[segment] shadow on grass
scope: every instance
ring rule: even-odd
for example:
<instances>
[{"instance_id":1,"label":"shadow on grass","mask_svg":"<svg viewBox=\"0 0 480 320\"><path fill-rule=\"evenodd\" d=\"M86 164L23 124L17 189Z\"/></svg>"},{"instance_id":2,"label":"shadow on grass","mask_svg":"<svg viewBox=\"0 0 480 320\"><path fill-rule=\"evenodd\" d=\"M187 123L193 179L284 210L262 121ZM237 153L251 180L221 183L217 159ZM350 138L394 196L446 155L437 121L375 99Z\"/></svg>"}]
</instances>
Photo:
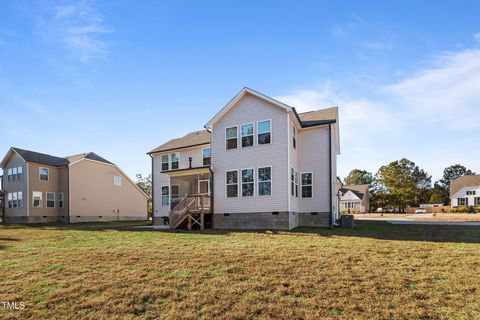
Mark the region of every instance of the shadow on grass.
<instances>
[{"instance_id":1,"label":"shadow on grass","mask_svg":"<svg viewBox=\"0 0 480 320\"><path fill-rule=\"evenodd\" d=\"M8 237L0 237L0 250L4 250L8 247L6 245L2 244L3 241L10 242L14 242L19 241L19 239Z\"/></svg>"},{"instance_id":2,"label":"shadow on grass","mask_svg":"<svg viewBox=\"0 0 480 320\"><path fill-rule=\"evenodd\" d=\"M176 234L227 236L234 233L249 233L270 235L295 236L303 235L307 236L316 235L324 237L348 237L369 238L381 240L406 241L419 241L453 243L480 243L480 227L476 226L423 225L395 225L387 222L375 221L355 221L355 229L342 229L337 227L332 229L316 227L300 227L290 231L258 230L229 230L215 229L195 230L191 231L180 229L176 230L144 228L137 228L141 226L148 226L151 221L122 221L120 222L110 222L66 223L55 223L20 225L2 225L0 229L35 229L58 230L99 231L105 231L110 230L134 232L156 232Z\"/></svg>"},{"instance_id":3,"label":"shadow on grass","mask_svg":"<svg viewBox=\"0 0 480 320\"><path fill-rule=\"evenodd\" d=\"M421 241L451 243L480 243L480 227L476 226L429 225L397 225L386 222L372 221L355 221L355 230L337 228L331 229L325 229L301 227L294 230L296 232L308 234L318 234L322 236L332 237L337 236L348 237L371 238L381 240L408 241Z\"/></svg>"}]
</instances>

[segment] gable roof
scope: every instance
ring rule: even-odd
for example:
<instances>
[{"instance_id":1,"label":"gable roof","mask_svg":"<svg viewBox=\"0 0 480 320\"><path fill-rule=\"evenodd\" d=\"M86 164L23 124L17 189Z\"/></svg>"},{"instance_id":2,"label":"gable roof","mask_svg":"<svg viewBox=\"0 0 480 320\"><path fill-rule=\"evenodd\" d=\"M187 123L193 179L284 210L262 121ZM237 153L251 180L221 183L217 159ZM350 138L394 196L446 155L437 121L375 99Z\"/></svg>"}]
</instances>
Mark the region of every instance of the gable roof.
<instances>
[{"instance_id":1,"label":"gable roof","mask_svg":"<svg viewBox=\"0 0 480 320\"><path fill-rule=\"evenodd\" d=\"M369 191L369 185L367 184L363 184L365 185L356 185L344 186L339 190L343 193L345 193L349 191L353 192L355 195L361 199L363 199L365 195L368 195Z\"/></svg>"},{"instance_id":2,"label":"gable roof","mask_svg":"<svg viewBox=\"0 0 480 320\"><path fill-rule=\"evenodd\" d=\"M450 185L450 195L451 197L461 189L467 187L469 187L480 186L480 175L469 175L467 176L462 176L453 180Z\"/></svg>"},{"instance_id":3,"label":"gable roof","mask_svg":"<svg viewBox=\"0 0 480 320\"><path fill-rule=\"evenodd\" d=\"M247 87L244 87L241 91L220 110L204 127L209 131L215 123L225 114L242 98L247 94L249 94L268 102L273 105L283 109L287 112L293 112L302 128L333 123L338 121L338 108L336 107L312 111L298 114L295 108L288 105L263 94Z\"/></svg>"},{"instance_id":4,"label":"gable roof","mask_svg":"<svg viewBox=\"0 0 480 320\"><path fill-rule=\"evenodd\" d=\"M191 132L180 138L172 139L149 152L146 154L150 154L178 149L208 144L210 143L210 132L206 130L201 130L199 131Z\"/></svg>"},{"instance_id":5,"label":"gable roof","mask_svg":"<svg viewBox=\"0 0 480 320\"><path fill-rule=\"evenodd\" d=\"M100 156L93 152L87 152L89 153L84 153L70 156L66 157L70 162L71 163L73 163L82 159L88 159L113 165L115 165L113 163Z\"/></svg>"},{"instance_id":6,"label":"gable roof","mask_svg":"<svg viewBox=\"0 0 480 320\"><path fill-rule=\"evenodd\" d=\"M329 108L312 111L306 112L298 114L302 127L308 127L336 122L338 117L338 107L333 107Z\"/></svg>"},{"instance_id":7,"label":"gable roof","mask_svg":"<svg viewBox=\"0 0 480 320\"><path fill-rule=\"evenodd\" d=\"M46 165L58 167L66 166L70 163L67 159L46 154L28 150L20 149L21 148L12 147L10 150L17 153L21 157L26 161L29 162ZM6 160L2 161L2 167L6 161ZM10 152L7 154L6 158L9 156Z\"/></svg>"}]
</instances>

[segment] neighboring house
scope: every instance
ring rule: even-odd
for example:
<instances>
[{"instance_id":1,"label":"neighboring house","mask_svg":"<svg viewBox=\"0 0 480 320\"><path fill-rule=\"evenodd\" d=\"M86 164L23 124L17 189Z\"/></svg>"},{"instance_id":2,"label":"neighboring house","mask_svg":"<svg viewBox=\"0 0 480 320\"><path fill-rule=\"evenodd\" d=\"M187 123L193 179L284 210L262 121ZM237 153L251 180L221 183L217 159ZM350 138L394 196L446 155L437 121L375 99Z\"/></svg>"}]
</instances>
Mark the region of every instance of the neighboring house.
<instances>
[{"instance_id":1,"label":"neighboring house","mask_svg":"<svg viewBox=\"0 0 480 320\"><path fill-rule=\"evenodd\" d=\"M7 153L0 165L4 172L3 191L5 195L5 223L31 223L56 221L73 222L122 220L147 220L147 204L148 196L142 191L114 164L92 152L63 158L12 147Z\"/></svg>"},{"instance_id":2,"label":"neighboring house","mask_svg":"<svg viewBox=\"0 0 480 320\"><path fill-rule=\"evenodd\" d=\"M214 228L231 229L290 229L300 226L332 226L337 217L336 180L337 174L337 156L340 152L340 146L337 107L298 114L294 108L248 88L244 88L205 125L205 130L190 133L181 138L171 140L148 153L152 157L154 222L161 224L170 224L171 229L185 225L210 225Z\"/></svg>"},{"instance_id":3,"label":"neighboring house","mask_svg":"<svg viewBox=\"0 0 480 320\"><path fill-rule=\"evenodd\" d=\"M441 203L423 203L419 204L419 208L423 209L427 209L432 208L440 207L444 206L444 204L440 202Z\"/></svg>"},{"instance_id":4,"label":"neighboring house","mask_svg":"<svg viewBox=\"0 0 480 320\"><path fill-rule=\"evenodd\" d=\"M456 179L451 182L450 188L451 207L474 206L480 206L480 175L471 175L469 176L463 176Z\"/></svg>"},{"instance_id":5,"label":"neighboring house","mask_svg":"<svg viewBox=\"0 0 480 320\"><path fill-rule=\"evenodd\" d=\"M352 185L350 186L344 186L339 190L340 202L340 209L341 213L369 213L369 200L370 196L369 191L369 185Z\"/></svg>"}]
</instances>

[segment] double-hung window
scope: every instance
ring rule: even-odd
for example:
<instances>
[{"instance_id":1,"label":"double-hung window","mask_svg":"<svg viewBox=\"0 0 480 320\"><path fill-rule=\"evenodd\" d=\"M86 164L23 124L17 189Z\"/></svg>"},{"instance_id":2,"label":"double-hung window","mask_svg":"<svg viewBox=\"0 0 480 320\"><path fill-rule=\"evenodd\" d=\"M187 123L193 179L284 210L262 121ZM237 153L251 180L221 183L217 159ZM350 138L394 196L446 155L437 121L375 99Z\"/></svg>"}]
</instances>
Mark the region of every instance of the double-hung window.
<instances>
[{"instance_id":1,"label":"double-hung window","mask_svg":"<svg viewBox=\"0 0 480 320\"><path fill-rule=\"evenodd\" d=\"M253 168L251 169L243 169L241 170L242 192L242 197L245 197L254 196L254 187L255 183L254 174L254 170Z\"/></svg>"},{"instance_id":2,"label":"double-hung window","mask_svg":"<svg viewBox=\"0 0 480 320\"><path fill-rule=\"evenodd\" d=\"M40 180L47 181L49 180L49 170L48 168L40 167L39 170L39 174Z\"/></svg>"},{"instance_id":3,"label":"double-hung window","mask_svg":"<svg viewBox=\"0 0 480 320\"><path fill-rule=\"evenodd\" d=\"M24 192L21 191L17 192L17 195L18 207L21 208L23 207L23 193Z\"/></svg>"},{"instance_id":4,"label":"double-hung window","mask_svg":"<svg viewBox=\"0 0 480 320\"><path fill-rule=\"evenodd\" d=\"M23 168L24 167L20 166L17 168L18 180L22 180L23 178Z\"/></svg>"},{"instance_id":5,"label":"double-hung window","mask_svg":"<svg viewBox=\"0 0 480 320\"><path fill-rule=\"evenodd\" d=\"M13 193L8 193L8 208L13 208Z\"/></svg>"},{"instance_id":6,"label":"double-hung window","mask_svg":"<svg viewBox=\"0 0 480 320\"><path fill-rule=\"evenodd\" d=\"M18 167L14 167L12 170L13 177L13 181L14 181L18 180Z\"/></svg>"},{"instance_id":7,"label":"double-hung window","mask_svg":"<svg viewBox=\"0 0 480 320\"><path fill-rule=\"evenodd\" d=\"M38 208L43 206L42 193L43 192L33 191L32 194L32 204L34 208Z\"/></svg>"},{"instance_id":8,"label":"double-hung window","mask_svg":"<svg viewBox=\"0 0 480 320\"><path fill-rule=\"evenodd\" d=\"M162 206L168 206L169 204L169 186L163 186L161 187L162 197Z\"/></svg>"},{"instance_id":9,"label":"double-hung window","mask_svg":"<svg viewBox=\"0 0 480 320\"><path fill-rule=\"evenodd\" d=\"M232 149L237 149L238 143L238 127L234 126L236 127L232 127L226 128L226 148L227 150Z\"/></svg>"},{"instance_id":10,"label":"double-hung window","mask_svg":"<svg viewBox=\"0 0 480 320\"><path fill-rule=\"evenodd\" d=\"M252 123L250 124L246 124L241 126L242 144L242 148L247 147L253 146L254 144L254 124Z\"/></svg>"},{"instance_id":11,"label":"double-hung window","mask_svg":"<svg viewBox=\"0 0 480 320\"><path fill-rule=\"evenodd\" d=\"M458 198L458 206L468 206L468 198Z\"/></svg>"},{"instance_id":12,"label":"double-hung window","mask_svg":"<svg viewBox=\"0 0 480 320\"><path fill-rule=\"evenodd\" d=\"M166 171L169 170L169 156L167 155L162 155L161 159L162 167L162 171Z\"/></svg>"},{"instance_id":13,"label":"double-hung window","mask_svg":"<svg viewBox=\"0 0 480 320\"><path fill-rule=\"evenodd\" d=\"M49 208L55 208L55 193L51 192L46 192L46 207Z\"/></svg>"},{"instance_id":14,"label":"double-hung window","mask_svg":"<svg viewBox=\"0 0 480 320\"><path fill-rule=\"evenodd\" d=\"M296 149L296 130L295 126L292 125L292 136L293 148Z\"/></svg>"},{"instance_id":15,"label":"double-hung window","mask_svg":"<svg viewBox=\"0 0 480 320\"><path fill-rule=\"evenodd\" d=\"M294 196L295 194L295 171L293 167L291 167L290 174L290 182L291 196Z\"/></svg>"},{"instance_id":16,"label":"double-hung window","mask_svg":"<svg viewBox=\"0 0 480 320\"><path fill-rule=\"evenodd\" d=\"M174 153L172 154L171 155L171 168L172 170L180 168L179 167L179 153Z\"/></svg>"},{"instance_id":17,"label":"double-hung window","mask_svg":"<svg viewBox=\"0 0 480 320\"><path fill-rule=\"evenodd\" d=\"M211 148L209 147L202 149L203 163L204 166L208 166L211 165Z\"/></svg>"},{"instance_id":18,"label":"double-hung window","mask_svg":"<svg viewBox=\"0 0 480 320\"><path fill-rule=\"evenodd\" d=\"M231 171L227 171L226 174L226 196L229 198L234 197L238 197L238 172L237 170L233 170Z\"/></svg>"},{"instance_id":19,"label":"double-hung window","mask_svg":"<svg viewBox=\"0 0 480 320\"><path fill-rule=\"evenodd\" d=\"M295 197L299 198L298 197L299 195L298 191L299 187L299 178L298 171L295 171Z\"/></svg>"},{"instance_id":20,"label":"double-hung window","mask_svg":"<svg viewBox=\"0 0 480 320\"><path fill-rule=\"evenodd\" d=\"M472 191L466 191L466 195L476 195L476 191L474 190L470 190Z\"/></svg>"},{"instance_id":21,"label":"double-hung window","mask_svg":"<svg viewBox=\"0 0 480 320\"><path fill-rule=\"evenodd\" d=\"M475 206L480 206L480 197L475 197L474 201L475 199Z\"/></svg>"},{"instance_id":22,"label":"double-hung window","mask_svg":"<svg viewBox=\"0 0 480 320\"><path fill-rule=\"evenodd\" d=\"M15 208L19 205L18 204L17 192L13 192L13 197L12 195L13 201L13 208Z\"/></svg>"},{"instance_id":23,"label":"double-hung window","mask_svg":"<svg viewBox=\"0 0 480 320\"><path fill-rule=\"evenodd\" d=\"M258 194L259 196L270 195L272 194L272 182L271 180L272 176L271 167L260 167L257 172L258 176Z\"/></svg>"},{"instance_id":24,"label":"double-hung window","mask_svg":"<svg viewBox=\"0 0 480 320\"><path fill-rule=\"evenodd\" d=\"M59 193L58 196L58 207L60 208L64 208L64 193Z\"/></svg>"},{"instance_id":25,"label":"double-hung window","mask_svg":"<svg viewBox=\"0 0 480 320\"><path fill-rule=\"evenodd\" d=\"M258 145L269 144L271 143L271 120L264 120L266 121L261 121L257 123L257 131L258 135L257 140Z\"/></svg>"},{"instance_id":26,"label":"double-hung window","mask_svg":"<svg viewBox=\"0 0 480 320\"><path fill-rule=\"evenodd\" d=\"M302 173L301 176L301 197L304 198L312 198L312 187L313 183L312 178L312 173L310 172L306 173Z\"/></svg>"},{"instance_id":27,"label":"double-hung window","mask_svg":"<svg viewBox=\"0 0 480 320\"><path fill-rule=\"evenodd\" d=\"M7 173L7 179L8 181L12 181L13 177L13 168L8 168Z\"/></svg>"}]
</instances>

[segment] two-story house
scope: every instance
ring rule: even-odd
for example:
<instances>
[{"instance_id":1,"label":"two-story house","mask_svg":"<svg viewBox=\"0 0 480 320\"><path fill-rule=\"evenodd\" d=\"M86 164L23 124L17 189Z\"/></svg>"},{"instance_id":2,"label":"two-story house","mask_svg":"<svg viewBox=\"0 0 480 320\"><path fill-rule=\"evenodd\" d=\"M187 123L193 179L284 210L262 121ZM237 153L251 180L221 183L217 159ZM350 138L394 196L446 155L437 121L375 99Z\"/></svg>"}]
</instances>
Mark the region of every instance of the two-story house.
<instances>
[{"instance_id":1,"label":"two-story house","mask_svg":"<svg viewBox=\"0 0 480 320\"><path fill-rule=\"evenodd\" d=\"M205 125L205 130L190 133L183 137L171 140L148 153L152 158L154 223L169 224L171 228L210 225L214 228L229 229L290 229L300 226L332 226L338 214L336 191L337 156L340 152L338 108L331 108L298 114L294 108L248 88L244 88Z\"/></svg>"},{"instance_id":2,"label":"two-story house","mask_svg":"<svg viewBox=\"0 0 480 320\"><path fill-rule=\"evenodd\" d=\"M453 180L450 186L450 190L451 206L454 207L477 206L480 206L480 175L470 175L466 176L463 176Z\"/></svg>"},{"instance_id":3,"label":"two-story house","mask_svg":"<svg viewBox=\"0 0 480 320\"><path fill-rule=\"evenodd\" d=\"M147 204L149 197L126 175L116 165L92 152L68 157L58 157L13 147L8 151L0 165L3 170L4 218L5 223L36 223L57 221L70 222L99 221L134 220L147 220Z\"/></svg>"}]
</instances>

